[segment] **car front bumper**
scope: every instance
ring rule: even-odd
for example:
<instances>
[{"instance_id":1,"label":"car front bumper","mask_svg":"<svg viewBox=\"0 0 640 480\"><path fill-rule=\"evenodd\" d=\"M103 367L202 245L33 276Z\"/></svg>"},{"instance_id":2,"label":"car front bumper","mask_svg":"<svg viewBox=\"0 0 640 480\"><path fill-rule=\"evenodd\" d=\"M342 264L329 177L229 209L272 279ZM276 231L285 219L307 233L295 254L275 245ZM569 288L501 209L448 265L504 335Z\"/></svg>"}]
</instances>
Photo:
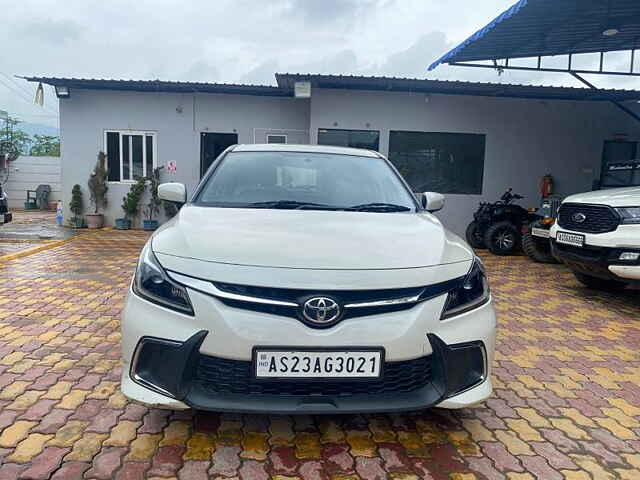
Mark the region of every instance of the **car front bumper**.
<instances>
[{"instance_id":1,"label":"car front bumper","mask_svg":"<svg viewBox=\"0 0 640 480\"><path fill-rule=\"evenodd\" d=\"M415 410L428 407L461 408L481 402L490 396L492 389L490 376L495 342L496 317L491 301L476 309L445 320L439 320L447 295L423 302L408 310L343 320L333 327L321 330L308 327L297 319L233 308L208 295L188 290L196 316L184 315L149 302L130 291L126 301L122 326L123 371L121 389L125 395L140 402L172 409L192 408L217 411L286 413L335 413ZM399 392L317 395L291 395L280 393L261 394L255 380L246 375L254 346L282 346L336 349L343 347L384 347L385 361L398 367L422 360L430 372L427 382ZM215 386L229 381L229 374L223 379L203 378L198 369L202 362L218 362L230 367L250 384L250 390L240 393L232 388L222 389Z\"/></svg>"},{"instance_id":2,"label":"car front bumper","mask_svg":"<svg viewBox=\"0 0 640 480\"><path fill-rule=\"evenodd\" d=\"M617 248L589 245L582 247L574 247L561 244L552 239L551 244L553 255L574 270L584 274L604 279L615 280L628 281L632 283L640 282L640 258L632 261L623 261L619 259L620 255L624 252L629 252L640 253L640 248Z\"/></svg>"}]
</instances>

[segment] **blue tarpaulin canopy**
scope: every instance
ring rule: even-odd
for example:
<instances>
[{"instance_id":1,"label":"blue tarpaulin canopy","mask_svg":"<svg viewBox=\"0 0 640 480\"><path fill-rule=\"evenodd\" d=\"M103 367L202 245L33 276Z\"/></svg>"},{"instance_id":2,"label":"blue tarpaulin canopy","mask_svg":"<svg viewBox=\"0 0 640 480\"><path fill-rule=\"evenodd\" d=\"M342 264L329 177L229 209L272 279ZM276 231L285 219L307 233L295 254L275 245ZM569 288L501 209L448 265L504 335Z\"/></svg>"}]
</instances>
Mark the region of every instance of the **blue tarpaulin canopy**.
<instances>
[{"instance_id":1,"label":"blue tarpaulin canopy","mask_svg":"<svg viewBox=\"0 0 640 480\"><path fill-rule=\"evenodd\" d=\"M429 71L444 63L507 59L628 50L640 47L640 0L520 0L488 24L434 62L429 67Z\"/></svg>"}]
</instances>

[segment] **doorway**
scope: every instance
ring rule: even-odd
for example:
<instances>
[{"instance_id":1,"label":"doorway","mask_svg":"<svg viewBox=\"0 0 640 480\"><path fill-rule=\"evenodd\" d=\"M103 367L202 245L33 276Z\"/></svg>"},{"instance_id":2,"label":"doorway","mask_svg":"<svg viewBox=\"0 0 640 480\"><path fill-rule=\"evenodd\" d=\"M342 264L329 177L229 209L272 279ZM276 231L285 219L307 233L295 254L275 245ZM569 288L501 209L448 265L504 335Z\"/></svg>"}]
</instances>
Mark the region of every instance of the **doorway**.
<instances>
[{"instance_id":1,"label":"doorway","mask_svg":"<svg viewBox=\"0 0 640 480\"><path fill-rule=\"evenodd\" d=\"M603 152L601 178L601 188L610 188L640 185L640 160L637 155L637 142L617 140L615 141L605 141Z\"/></svg>"},{"instance_id":2,"label":"doorway","mask_svg":"<svg viewBox=\"0 0 640 480\"><path fill-rule=\"evenodd\" d=\"M238 135L235 133L217 133L203 132L201 135L201 148L200 171L200 177L202 178L208 169L218 156L227 148L238 143Z\"/></svg>"}]
</instances>

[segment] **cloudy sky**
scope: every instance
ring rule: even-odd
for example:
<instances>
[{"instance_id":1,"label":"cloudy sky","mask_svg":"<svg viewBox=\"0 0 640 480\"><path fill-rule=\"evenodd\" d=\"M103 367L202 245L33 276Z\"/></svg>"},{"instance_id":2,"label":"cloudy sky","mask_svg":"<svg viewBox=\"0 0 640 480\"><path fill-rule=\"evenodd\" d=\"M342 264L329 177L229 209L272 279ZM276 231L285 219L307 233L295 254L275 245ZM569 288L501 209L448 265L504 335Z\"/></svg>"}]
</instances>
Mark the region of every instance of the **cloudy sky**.
<instances>
[{"instance_id":1,"label":"cloudy sky","mask_svg":"<svg viewBox=\"0 0 640 480\"><path fill-rule=\"evenodd\" d=\"M508 71L499 77L494 71L443 66L432 72L425 71L428 64L509 7L515 0L183 0L112 0L105 2L90 0L0 0L11 7L3 7L3 26L0 30L0 108L26 121L56 125L56 98L47 86L44 109L33 104L35 85L16 79L13 75L33 75L96 78L152 79L273 84L275 72L358 74L520 83L578 85L566 74L543 75ZM636 88L633 80L597 78L598 86Z\"/></svg>"}]
</instances>

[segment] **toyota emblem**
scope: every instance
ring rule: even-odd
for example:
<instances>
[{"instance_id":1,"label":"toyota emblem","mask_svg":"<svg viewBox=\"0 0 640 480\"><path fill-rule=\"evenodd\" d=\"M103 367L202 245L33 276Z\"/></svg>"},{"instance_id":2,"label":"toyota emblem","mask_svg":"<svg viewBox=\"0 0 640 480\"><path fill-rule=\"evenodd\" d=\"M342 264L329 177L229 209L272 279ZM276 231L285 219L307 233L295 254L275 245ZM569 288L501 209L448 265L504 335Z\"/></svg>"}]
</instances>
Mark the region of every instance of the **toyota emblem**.
<instances>
[{"instance_id":1,"label":"toyota emblem","mask_svg":"<svg viewBox=\"0 0 640 480\"><path fill-rule=\"evenodd\" d=\"M302 309L302 314L305 319L312 323L319 325L325 325L334 322L341 315L341 309L338 303L334 300L328 297L322 297L313 297L304 302Z\"/></svg>"},{"instance_id":2,"label":"toyota emblem","mask_svg":"<svg viewBox=\"0 0 640 480\"><path fill-rule=\"evenodd\" d=\"M577 212L572 215L572 220L577 223L583 223L586 219L587 218L585 214L581 212Z\"/></svg>"}]
</instances>

